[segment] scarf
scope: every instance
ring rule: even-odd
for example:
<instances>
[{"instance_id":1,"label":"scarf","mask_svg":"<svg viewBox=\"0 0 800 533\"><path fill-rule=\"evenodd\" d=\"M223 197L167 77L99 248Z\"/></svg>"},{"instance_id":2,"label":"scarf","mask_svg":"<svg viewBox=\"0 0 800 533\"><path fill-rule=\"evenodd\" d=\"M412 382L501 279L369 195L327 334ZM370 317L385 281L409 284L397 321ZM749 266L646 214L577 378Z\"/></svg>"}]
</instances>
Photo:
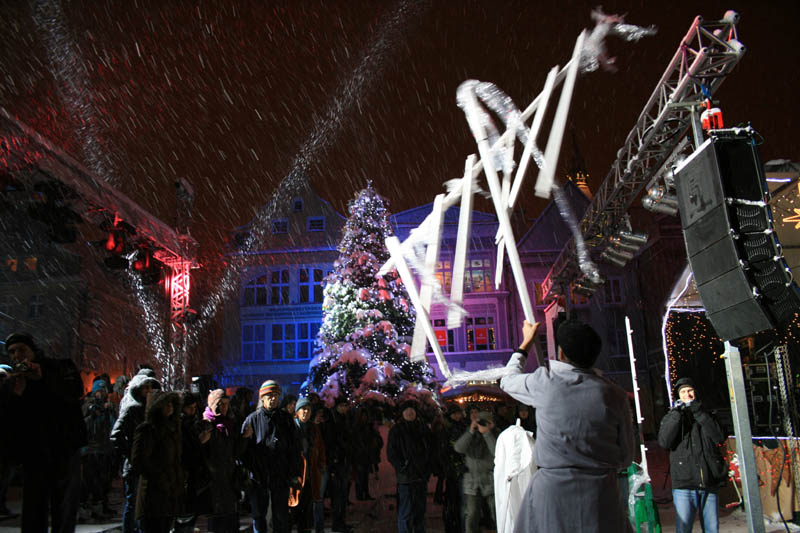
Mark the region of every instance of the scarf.
<instances>
[{"instance_id":1,"label":"scarf","mask_svg":"<svg viewBox=\"0 0 800 533\"><path fill-rule=\"evenodd\" d=\"M229 418L215 413L207 406L204 411L203 416L204 419L214 424L217 430L223 433L227 436L230 436L233 428L233 421Z\"/></svg>"}]
</instances>

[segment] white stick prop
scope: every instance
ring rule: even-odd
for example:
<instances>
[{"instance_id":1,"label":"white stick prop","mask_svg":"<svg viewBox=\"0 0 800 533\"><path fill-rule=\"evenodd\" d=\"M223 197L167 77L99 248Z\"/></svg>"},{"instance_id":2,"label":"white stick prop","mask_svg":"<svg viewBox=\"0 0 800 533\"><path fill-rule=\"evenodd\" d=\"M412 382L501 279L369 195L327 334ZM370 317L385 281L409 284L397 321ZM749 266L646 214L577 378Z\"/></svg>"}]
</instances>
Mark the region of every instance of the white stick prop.
<instances>
[{"instance_id":1,"label":"white stick prop","mask_svg":"<svg viewBox=\"0 0 800 533\"><path fill-rule=\"evenodd\" d=\"M433 204L432 214L434 222L433 226L433 230L430 236L431 240L427 246L425 258L425 267L428 272L434 272L439 255L444 213L442 209L442 205L445 195L440 193L436 197ZM424 328L418 319L415 326L411 352L411 359L415 361L424 360L426 351L426 336ZM421 304L425 310L429 315L434 287L429 283L423 283L420 290Z\"/></svg>"},{"instance_id":2,"label":"white stick prop","mask_svg":"<svg viewBox=\"0 0 800 533\"><path fill-rule=\"evenodd\" d=\"M539 175L535 188L536 197L549 198L553 185L553 181L557 164L571 101L584 41L587 32L583 30L576 41L569 70L564 83L545 152L544 165Z\"/></svg>"},{"instance_id":3,"label":"white stick prop","mask_svg":"<svg viewBox=\"0 0 800 533\"><path fill-rule=\"evenodd\" d=\"M405 260L401 244L397 237L392 236L385 239L386 246L390 254L394 259L394 263L403 282L406 286L409 296L413 304L417 311L417 321L422 322L428 340L432 347L440 369L444 377L449 379L452 375L444 358L442 350L436 338L435 333L428 314L422 305L419 293L415 285L415 281Z\"/></svg>"},{"instance_id":4,"label":"white stick prop","mask_svg":"<svg viewBox=\"0 0 800 533\"><path fill-rule=\"evenodd\" d=\"M509 218L507 204L503 202L501 186L494 164L487 137L487 133L481 120L482 111L479 107L477 100L469 85L462 84L459 90L459 105L463 108L474 137L478 143L479 150L484 166L484 170L501 229L508 253L509 259L526 320L532 323L535 321L532 306Z\"/></svg>"},{"instance_id":5,"label":"white stick prop","mask_svg":"<svg viewBox=\"0 0 800 533\"><path fill-rule=\"evenodd\" d=\"M472 173L476 155L472 154L466 158L464 176L462 180L461 201L458 230L453 265L450 296L451 306L448 312L447 323L447 329L454 329L461 326L464 313L462 309L465 265L467 249L469 242L471 227L473 196L472 186L473 182Z\"/></svg>"},{"instance_id":6,"label":"white stick prop","mask_svg":"<svg viewBox=\"0 0 800 533\"><path fill-rule=\"evenodd\" d=\"M528 137L514 181L509 198L509 209L513 209L519 192L532 154L538 168L543 164L543 155L536 146L535 142L542 125L545 112L549 103L550 96L554 87L558 70L558 66L554 66L547 76L544 88L542 92L539 96L541 103L536 109Z\"/></svg>"},{"instance_id":7,"label":"white stick prop","mask_svg":"<svg viewBox=\"0 0 800 533\"><path fill-rule=\"evenodd\" d=\"M635 403L636 417L640 439L641 453L641 467L646 477L646 481L650 481L649 475L647 467L646 449L642 426L644 419L641 414L641 410L638 381L636 370L635 358L632 339L632 335L633 331L631 327L630 319L626 315L625 321L627 336L627 340L631 369L631 373Z\"/></svg>"}]
</instances>

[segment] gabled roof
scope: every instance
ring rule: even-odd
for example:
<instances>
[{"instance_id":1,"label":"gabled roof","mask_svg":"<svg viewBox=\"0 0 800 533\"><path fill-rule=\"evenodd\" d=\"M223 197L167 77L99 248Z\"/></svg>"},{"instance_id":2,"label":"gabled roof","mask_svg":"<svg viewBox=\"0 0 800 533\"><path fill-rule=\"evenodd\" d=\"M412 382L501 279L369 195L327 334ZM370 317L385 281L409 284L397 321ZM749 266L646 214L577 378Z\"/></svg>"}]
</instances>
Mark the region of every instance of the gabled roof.
<instances>
[{"instance_id":1,"label":"gabled roof","mask_svg":"<svg viewBox=\"0 0 800 533\"><path fill-rule=\"evenodd\" d=\"M554 199L550 201L531 227L519 241L518 249L522 252L560 251L572 236L570 229L561 215ZM580 189L571 181L566 181L563 189L577 220L579 223L591 202Z\"/></svg>"}]
</instances>

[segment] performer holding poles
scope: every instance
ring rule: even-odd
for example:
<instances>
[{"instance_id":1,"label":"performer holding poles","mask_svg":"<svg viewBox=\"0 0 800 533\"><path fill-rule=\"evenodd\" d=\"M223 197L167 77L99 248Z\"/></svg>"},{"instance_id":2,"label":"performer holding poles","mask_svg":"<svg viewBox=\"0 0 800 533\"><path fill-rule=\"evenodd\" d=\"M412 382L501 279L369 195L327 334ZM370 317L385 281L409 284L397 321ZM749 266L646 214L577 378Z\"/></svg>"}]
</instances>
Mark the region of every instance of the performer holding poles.
<instances>
[{"instance_id":1,"label":"performer holding poles","mask_svg":"<svg viewBox=\"0 0 800 533\"><path fill-rule=\"evenodd\" d=\"M633 425L627 395L623 389L601 376L593 367L601 348L601 339L590 326L574 320L568 320L560 325L556 333L559 359L550 361L547 368L539 356L539 368L533 373L523 373L528 351L533 348L538 324L525 321L523 325L523 341L507 364L508 374L501 379L500 387L517 400L536 409L537 433L534 461L539 467L528 487L515 523L515 532L575 532L617 533L631 530L626 510L621 502L616 475L632 463L634 451Z\"/></svg>"}]
</instances>

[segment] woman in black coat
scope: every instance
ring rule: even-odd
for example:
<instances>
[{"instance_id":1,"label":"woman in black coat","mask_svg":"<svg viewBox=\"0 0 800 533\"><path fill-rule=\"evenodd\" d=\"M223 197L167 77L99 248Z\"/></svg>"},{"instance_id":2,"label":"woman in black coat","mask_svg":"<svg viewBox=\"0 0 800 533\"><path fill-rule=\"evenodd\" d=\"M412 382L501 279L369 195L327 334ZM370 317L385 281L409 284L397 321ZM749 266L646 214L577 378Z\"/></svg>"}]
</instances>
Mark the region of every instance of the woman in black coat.
<instances>
[{"instance_id":1,"label":"woman in black coat","mask_svg":"<svg viewBox=\"0 0 800 533\"><path fill-rule=\"evenodd\" d=\"M183 489L183 472L181 462L181 433L179 420L180 398L177 393L154 391L148 397L145 421L136 428L131 455L131 468L139 477L136 504L136 517L143 533L169 533Z\"/></svg>"},{"instance_id":2,"label":"woman in black coat","mask_svg":"<svg viewBox=\"0 0 800 533\"><path fill-rule=\"evenodd\" d=\"M203 451L210 478L211 515L208 522L210 531L217 533L239 532L239 522L237 509L238 501L238 489L235 485L236 458L241 454L244 444L234 428L232 419L228 417L229 399L221 388L210 392L208 398L208 405L203 414L203 419L210 430L210 437L203 445Z\"/></svg>"}]
</instances>

